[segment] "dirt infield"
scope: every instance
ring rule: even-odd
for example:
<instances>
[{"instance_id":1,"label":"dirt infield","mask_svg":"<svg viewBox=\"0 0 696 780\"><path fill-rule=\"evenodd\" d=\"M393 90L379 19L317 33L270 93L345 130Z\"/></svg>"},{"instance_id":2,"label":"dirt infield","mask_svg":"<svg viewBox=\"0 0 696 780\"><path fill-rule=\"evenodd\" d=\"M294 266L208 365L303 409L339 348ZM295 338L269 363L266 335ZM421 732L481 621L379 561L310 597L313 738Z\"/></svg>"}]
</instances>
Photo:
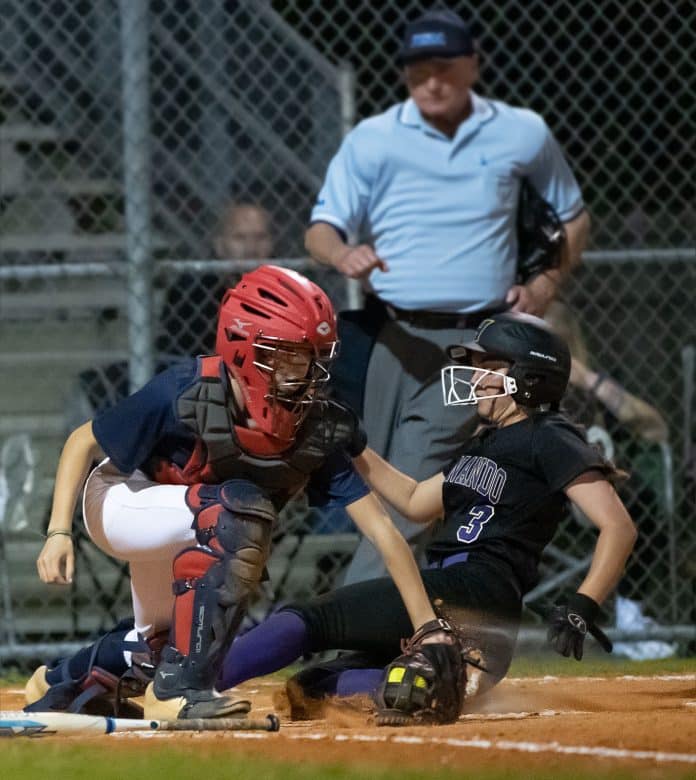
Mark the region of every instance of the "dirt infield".
<instances>
[{"instance_id":1,"label":"dirt infield","mask_svg":"<svg viewBox=\"0 0 696 780\"><path fill-rule=\"evenodd\" d=\"M294 762L368 766L465 768L469 776L480 769L514 767L517 777L533 777L539 771L563 774L575 771L601 776L620 771L631 777L696 777L696 674L674 674L649 677L554 677L507 679L484 699L472 700L457 725L434 727L378 728L370 724L369 714L358 701L349 706L327 708L320 717L307 721L291 721L280 682L254 681L238 689L255 704L251 715L263 716L274 710L282 717L280 733L250 732L179 734L114 735L95 738L89 742L111 741L111 750L137 751L156 742L176 740L177 747L222 751ZM19 709L23 703L19 689L0 689L0 709ZM72 742L76 737L46 738Z\"/></svg>"}]
</instances>

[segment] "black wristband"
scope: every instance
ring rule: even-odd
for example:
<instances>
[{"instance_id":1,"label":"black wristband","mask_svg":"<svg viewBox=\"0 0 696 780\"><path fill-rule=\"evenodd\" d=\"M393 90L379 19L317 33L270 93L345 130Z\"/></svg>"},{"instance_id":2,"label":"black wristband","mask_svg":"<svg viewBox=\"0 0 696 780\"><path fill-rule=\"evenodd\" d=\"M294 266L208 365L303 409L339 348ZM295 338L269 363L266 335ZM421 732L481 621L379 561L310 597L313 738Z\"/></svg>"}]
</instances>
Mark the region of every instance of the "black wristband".
<instances>
[{"instance_id":1,"label":"black wristband","mask_svg":"<svg viewBox=\"0 0 696 780\"><path fill-rule=\"evenodd\" d=\"M415 642L419 641L430 634L442 631L448 633L452 633L451 625L445 620L441 618L436 618L421 625L411 638L411 642Z\"/></svg>"}]
</instances>

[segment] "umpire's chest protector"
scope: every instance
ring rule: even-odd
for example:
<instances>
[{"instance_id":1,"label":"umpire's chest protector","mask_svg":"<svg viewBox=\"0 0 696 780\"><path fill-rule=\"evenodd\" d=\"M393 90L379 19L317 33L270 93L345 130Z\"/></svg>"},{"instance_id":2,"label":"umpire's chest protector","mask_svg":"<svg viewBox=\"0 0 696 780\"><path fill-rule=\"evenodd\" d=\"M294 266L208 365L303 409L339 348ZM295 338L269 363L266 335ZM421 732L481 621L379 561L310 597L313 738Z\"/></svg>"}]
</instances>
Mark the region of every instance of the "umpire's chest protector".
<instances>
[{"instance_id":1,"label":"umpire's chest protector","mask_svg":"<svg viewBox=\"0 0 696 780\"><path fill-rule=\"evenodd\" d=\"M322 437L319 443L316 436L307 435L316 425L311 416L303 425L299 442L288 452L276 457L259 457L244 451L240 445L235 418L236 409L227 379L224 363L218 355L199 358L196 377L180 394L176 401L176 413L179 421L193 432L195 439L193 451L183 467L161 457L149 463L149 470L156 481L167 484L219 484L228 480L243 478L270 492L290 497L302 489L307 482L310 474L321 466L334 445L331 437Z\"/></svg>"}]
</instances>

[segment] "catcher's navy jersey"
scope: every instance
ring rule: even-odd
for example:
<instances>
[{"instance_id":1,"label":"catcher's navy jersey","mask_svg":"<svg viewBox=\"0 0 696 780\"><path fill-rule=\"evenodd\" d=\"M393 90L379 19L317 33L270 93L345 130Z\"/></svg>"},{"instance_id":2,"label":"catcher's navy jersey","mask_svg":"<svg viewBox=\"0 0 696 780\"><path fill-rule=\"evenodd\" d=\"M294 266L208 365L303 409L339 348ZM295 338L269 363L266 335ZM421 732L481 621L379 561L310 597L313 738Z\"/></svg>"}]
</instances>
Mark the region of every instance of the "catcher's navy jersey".
<instances>
[{"instance_id":1,"label":"catcher's navy jersey","mask_svg":"<svg viewBox=\"0 0 696 780\"><path fill-rule=\"evenodd\" d=\"M192 430L179 420L176 408L178 398L194 379L197 371L197 359L191 358L176 364L155 377L139 391L99 414L93 421L93 430L96 440L115 466L126 475L139 468L148 473L147 465L153 456L167 459L181 467L185 465L194 449L196 438ZM337 449L329 455L321 466L311 476L305 490L311 504L320 507L345 507L368 494L370 489L355 470L347 456Z\"/></svg>"},{"instance_id":2,"label":"catcher's navy jersey","mask_svg":"<svg viewBox=\"0 0 696 780\"><path fill-rule=\"evenodd\" d=\"M606 472L611 468L596 449L586 443L581 432L561 414L538 414L526 420L498 429L486 429L468 443L463 453L444 470L443 500L446 520L434 536L427 551L432 560L464 551L487 553L508 561L519 577L525 592L537 581L537 567L543 549L550 541L567 509L567 498L562 490L582 473L594 468Z\"/></svg>"}]
</instances>

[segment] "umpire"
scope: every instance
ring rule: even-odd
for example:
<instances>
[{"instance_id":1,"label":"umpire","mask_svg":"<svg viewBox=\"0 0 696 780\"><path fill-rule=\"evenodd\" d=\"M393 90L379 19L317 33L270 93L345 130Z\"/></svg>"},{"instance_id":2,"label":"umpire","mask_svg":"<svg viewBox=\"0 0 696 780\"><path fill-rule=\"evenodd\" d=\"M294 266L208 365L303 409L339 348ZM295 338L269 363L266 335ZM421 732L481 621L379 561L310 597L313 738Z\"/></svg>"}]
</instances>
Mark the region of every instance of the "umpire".
<instances>
[{"instance_id":1,"label":"umpire","mask_svg":"<svg viewBox=\"0 0 696 780\"><path fill-rule=\"evenodd\" d=\"M590 224L579 187L550 130L539 114L482 97L471 90L479 75L479 61L470 27L452 10L429 11L407 25L401 53L409 99L359 123L344 140L330 164L305 236L305 247L314 258L363 283L366 294L365 310L345 313L342 322L342 364L337 367L338 392L360 408L371 447L398 468L419 481L441 470L459 442L472 432L477 416L442 405L439 370L446 360L443 347L458 341L458 329L476 327L488 314L509 308L542 316L564 276L579 264ZM559 266L518 283L517 210L524 179L554 208L566 232ZM371 544L363 539L349 568L347 584L382 575L383 566ZM421 528L394 514L394 520L419 556L427 540Z\"/></svg>"}]
</instances>

